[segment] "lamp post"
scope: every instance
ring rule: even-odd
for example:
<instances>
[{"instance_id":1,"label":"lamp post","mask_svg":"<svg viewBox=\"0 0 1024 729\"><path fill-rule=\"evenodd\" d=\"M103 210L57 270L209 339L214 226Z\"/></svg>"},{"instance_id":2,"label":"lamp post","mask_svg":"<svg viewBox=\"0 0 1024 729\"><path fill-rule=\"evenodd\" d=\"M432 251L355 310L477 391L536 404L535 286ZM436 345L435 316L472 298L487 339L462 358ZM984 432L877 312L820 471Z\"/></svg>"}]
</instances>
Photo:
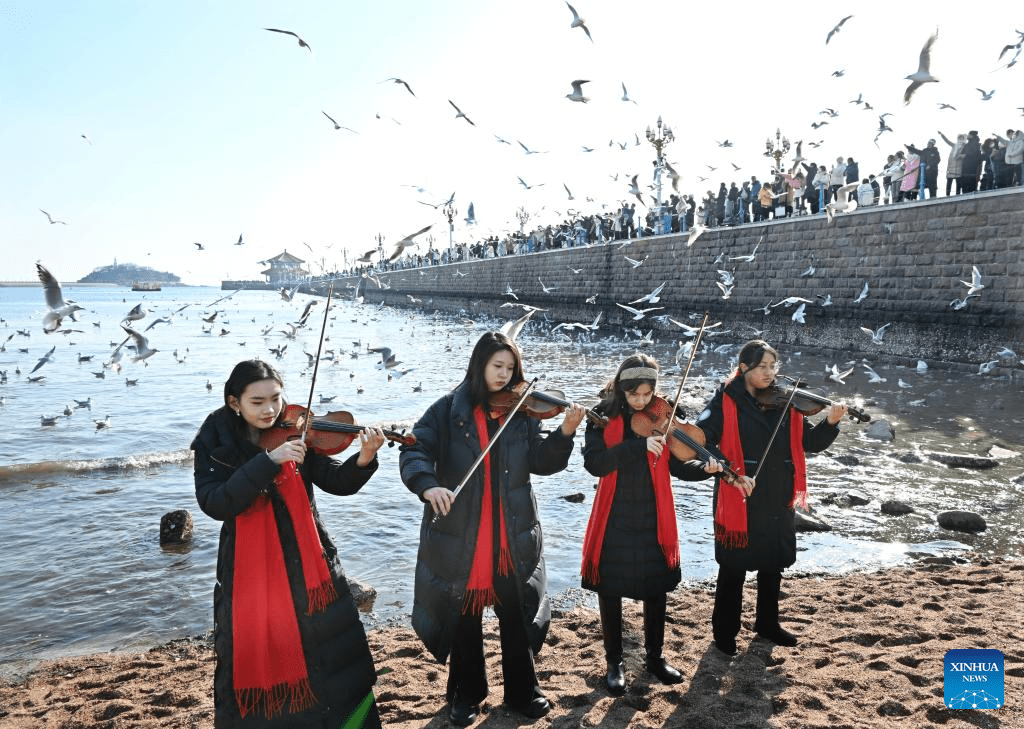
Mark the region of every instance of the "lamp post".
<instances>
[{"instance_id":1,"label":"lamp post","mask_svg":"<svg viewBox=\"0 0 1024 729\"><path fill-rule=\"evenodd\" d=\"M377 243L377 247L379 259L379 263L383 264L384 258L384 254L383 243L384 237L382 233L378 233L375 239Z\"/></svg>"},{"instance_id":2,"label":"lamp post","mask_svg":"<svg viewBox=\"0 0 1024 729\"><path fill-rule=\"evenodd\" d=\"M531 216L523 205L516 210L515 215L519 221L520 225L520 233L524 234L525 225L529 220Z\"/></svg>"},{"instance_id":3,"label":"lamp post","mask_svg":"<svg viewBox=\"0 0 1024 729\"><path fill-rule=\"evenodd\" d=\"M452 201L448 201L445 205L442 211L447 218L449 225L449 249L452 249L453 239L454 218L459 213L454 206Z\"/></svg>"},{"instance_id":4,"label":"lamp post","mask_svg":"<svg viewBox=\"0 0 1024 729\"><path fill-rule=\"evenodd\" d=\"M788 153L790 149L790 141L786 137L781 135L781 131L777 128L774 142L770 136L766 140L766 150L764 156L774 158L775 172L777 173L781 172L781 158Z\"/></svg>"},{"instance_id":5,"label":"lamp post","mask_svg":"<svg viewBox=\"0 0 1024 729\"><path fill-rule=\"evenodd\" d=\"M664 167L664 157L663 150L666 145L674 140L674 135L669 125L664 125L660 114L656 123L656 130L652 130L648 125L646 132L646 138L654 147L656 151L655 174L657 213L656 234L664 233L662 211L662 174Z\"/></svg>"}]
</instances>

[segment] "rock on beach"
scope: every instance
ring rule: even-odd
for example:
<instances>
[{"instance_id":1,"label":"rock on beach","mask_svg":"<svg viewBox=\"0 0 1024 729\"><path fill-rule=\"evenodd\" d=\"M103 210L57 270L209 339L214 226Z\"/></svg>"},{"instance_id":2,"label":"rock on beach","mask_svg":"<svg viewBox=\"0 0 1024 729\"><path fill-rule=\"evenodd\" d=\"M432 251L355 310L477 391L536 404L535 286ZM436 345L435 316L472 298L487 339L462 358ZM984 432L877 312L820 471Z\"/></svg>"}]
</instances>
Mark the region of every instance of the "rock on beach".
<instances>
[{"instance_id":1,"label":"rock on beach","mask_svg":"<svg viewBox=\"0 0 1024 729\"><path fill-rule=\"evenodd\" d=\"M987 524L983 517L973 512L952 510L940 513L937 517L937 521L940 526L946 529L963 532L974 533L983 531L987 528Z\"/></svg>"}]
</instances>

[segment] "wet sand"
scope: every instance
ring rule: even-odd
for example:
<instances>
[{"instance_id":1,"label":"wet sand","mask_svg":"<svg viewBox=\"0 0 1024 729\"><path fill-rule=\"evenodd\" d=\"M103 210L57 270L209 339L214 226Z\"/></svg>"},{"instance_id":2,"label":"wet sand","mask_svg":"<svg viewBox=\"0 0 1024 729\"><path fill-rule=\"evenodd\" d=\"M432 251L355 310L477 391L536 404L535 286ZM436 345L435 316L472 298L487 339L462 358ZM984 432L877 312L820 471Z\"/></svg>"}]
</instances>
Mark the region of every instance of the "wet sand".
<instances>
[{"instance_id":1,"label":"wet sand","mask_svg":"<svg viewBox=\"0 0 1024 729\"><path fill-rule=\"evenodd\" d=\"M603 688L604 659L597 612L579 607L555 614L547 643L537 661L541 685L554 708L548 716L531 723L538 727L640 727L717 728L792 727L830 729L877 727L1024 728L1024 561L980 561L957 565L937 561L908 568L839 577L784 578L781 605L784 626L800 637L798 648L781 648L756 637L751 631L755 585L746 584L743 629L738 637L739 655L729 658L712 647L708 633L713 594L703 589L678 590L670 596L665 655L685 676L682 684L666 687L643 670L642 605L626 600L624 622L628 692L613 698ZM11 728L212 727L213 656L207 638L182 639L139 653L91 655L38 663L28 674L0 680L0 725ZM443 693L448 669L428 659L411 628L372 630L369 639L381 676L375 691L385 726L413 729L450 727ZM1005 653L1005 707L998 710L952 710L943 707L943 656L951 648L995 648ZM484 623L491 692L475 725L492 729L512 729L532 722L502 706L496 621Z\"/></svg>"}]
</instances>

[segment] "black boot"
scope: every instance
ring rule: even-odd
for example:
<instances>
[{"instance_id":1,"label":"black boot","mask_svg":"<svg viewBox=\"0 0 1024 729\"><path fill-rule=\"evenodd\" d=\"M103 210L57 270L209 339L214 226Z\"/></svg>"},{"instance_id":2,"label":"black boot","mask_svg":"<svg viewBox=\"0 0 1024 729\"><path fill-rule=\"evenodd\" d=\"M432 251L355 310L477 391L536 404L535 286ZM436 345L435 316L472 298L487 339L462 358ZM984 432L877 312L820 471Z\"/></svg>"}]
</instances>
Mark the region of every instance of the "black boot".
<instances>
[{"instance_id":1,"label":"black boot","mask_svg":"<svg viewBox=\"0 0 1024 729\"><path fill-rule=\"evenodd\" d=\"M716 584L715 601L712 617L713 636L716 647L725 654L731 656L737 653L736 638L739 631L742 610L743 585L745 577L745 570L720 566Z\"/></svg>"},{"instance_id":2,"label":"black boot","mask_svg":"<svg viewBox=\"0 0 1024 729\"><path fill-rule=\"evenodd\" d=\"M681 683L682 679L680 672L665 662L662 653L664 641L666 610L667 596L663 594L657 597L644 600L644 618L646 661L646 669L658 678L662 683L669 684Z\"/></svg>"},{"instance_id":3,"label":"black boot","mask_svg":"<svg viewBox=\"0 0 1024 729\"><path fill-rule=\"evenodd\" d=\"M606 684L609 692L613 695L622 695L625 691L625 676L623 660L622 637L622 609L621 598L599 596L599 605L607 667Z\"/></svg>"},{"instance_id":4,"label":"black boot","mask_svg":"<svg viewBox=\"0 0 1024 729\"><path fill-rule=\"evenodd\" d=\"M797 638L791 633L782 628L779 622L779 598L781 583L781 572L776 570L759 570L758 575L758 586L755 631L762 637L780 646L793 647L797 646Z\"/></svg>"}]
</instances>

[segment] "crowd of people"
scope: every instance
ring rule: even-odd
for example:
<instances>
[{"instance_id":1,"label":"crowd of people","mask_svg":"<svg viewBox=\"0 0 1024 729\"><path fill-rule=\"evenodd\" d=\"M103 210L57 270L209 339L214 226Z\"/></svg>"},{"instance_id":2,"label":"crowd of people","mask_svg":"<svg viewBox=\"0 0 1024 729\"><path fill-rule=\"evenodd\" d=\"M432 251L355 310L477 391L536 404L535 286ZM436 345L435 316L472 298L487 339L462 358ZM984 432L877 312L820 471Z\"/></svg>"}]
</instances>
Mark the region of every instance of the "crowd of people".
<instances>
[{"instance_id":1,"label":"crowd of people","mask_svg":"<svg viewBox=\"0 0 1024 729\"><path fill-rule=\"evenodd\" d=\"M939 174L943 163L942 152L933 137L921 149L911 143L892 153L878 171L864 174L859 163L851 157L838 157L832 166L813 163L797 155L791 168L775 171L763 182L756 175L739 184L723 182L700 199L691 194L671 194L663 206L638 211L636 202L622 201L616 209L590 213L577 213L557 224L538 226L529 232L515 231L500 237L495 235L469 243L458 243L442 250L431 246L426 252L386 261L382 247L380 262L350 269L345 273L357 275L372 270L382 271L425 266L595 244L652 235L687 232L696 224L708 228L739 225L784 217L820 214L830 204L841 209L882 205L935 198L940 194ZM940 132L939 137L949 148L945 158L945 197L1024 185L1024 130L1007 129L1005 137L996 133L982 141L976 130L960 134L953 141Z\"/></svg>"}]
</instances>

